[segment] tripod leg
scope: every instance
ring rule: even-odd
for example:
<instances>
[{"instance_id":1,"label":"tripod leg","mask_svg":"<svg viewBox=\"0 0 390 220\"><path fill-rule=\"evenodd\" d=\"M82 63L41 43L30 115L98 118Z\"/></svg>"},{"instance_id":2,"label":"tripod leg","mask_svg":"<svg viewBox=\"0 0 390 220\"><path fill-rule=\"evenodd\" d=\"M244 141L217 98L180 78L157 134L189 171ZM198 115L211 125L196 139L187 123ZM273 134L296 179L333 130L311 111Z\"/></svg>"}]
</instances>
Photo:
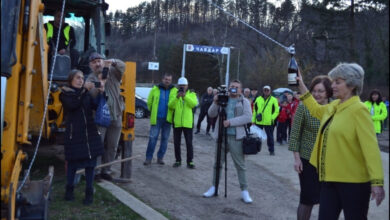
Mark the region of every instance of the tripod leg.
<instances>
[{"instance_id":1,"label":"tripod leg","mask_svg":"<svg viewBox=\"0 0 390 220\"><path fill-rule=\"evenodd\" d=\"M220 179L221 163L222 144L223 126L223 117L221 117L221 112L223 108L221 107L219 107L218 114L219 119L218 124L218 130L217 149L216 162L215 185L215 191L214 196L216 196L218 195L219 177Z\"/></svg>"},{"instance_id":2,"label":"tripod leg","mask_svg":"<svg viewBox=\"0 0 390 220\"><path fill-rule=\"evenodd\" d=\"M225 193L224 195L226 199L227 195L227 146L228 148L227 140L227 128L224 128L224 132L225 138L224 136L225 142L225 156L224 154L225 162Z\"/></svg>"}]
</instances>

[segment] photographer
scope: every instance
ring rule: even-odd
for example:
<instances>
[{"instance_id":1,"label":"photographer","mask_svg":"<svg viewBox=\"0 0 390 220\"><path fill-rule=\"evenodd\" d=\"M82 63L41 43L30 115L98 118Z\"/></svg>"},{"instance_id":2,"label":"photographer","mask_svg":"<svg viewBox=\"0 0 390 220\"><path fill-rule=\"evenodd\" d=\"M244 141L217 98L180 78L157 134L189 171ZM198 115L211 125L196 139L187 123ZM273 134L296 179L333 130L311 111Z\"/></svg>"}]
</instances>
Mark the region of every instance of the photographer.
<instances>
[{"instance_id":1,"label":"photographer","mask_svg":"<svg viewBox=\"0 0 390 220\"><path fill-rule=\"evenodd\" d=\"M101 162L99 157L98 160L98 164L112 162L115 158L117 148L121 133L122 125L122 116L124 108L124 102L123 98L120 94L120 85L125 69L125 63L117 59L106 59L100 54L94 51L89 58L89 66L92 71L88 76L86 86L90 94L95 98L98 94L98 89L100 85L95 82L99 82L98 76L102 73L102 79L106 81L104 88L107 104L109 107L111 119L110 127L98 126L98 130L103 143L105 143L105 151ZM102 178L108 180L112 180L111 172L111 166L103 167L99 176L97 173L97 178Z\"/></svg>"},{"instance_id":2,"label":"photographer","mask_svg":"<svg viewBox=\"0 0 390 220\"><path fill-rule=\"evenodd\" d=\"M251 121L251 115L252 115L250 103L242 94L242 86L241 82L237 80L234 80L230 83L228 97L225 109L226 114L226 118L223 122L224 127L227 128L227 146L228 148L226 152L230 152L237 171L240 187L242 191L241 196L245 203L252 203L253 201L249 195L247 188L248 188L245 171L245 162L242 145L242 140L246 135L244 126ZM225 106L217 99L223 98L222 96L216 95L213 102L208 111L210 117L218 117L217 122L221 118L218 114L219 105ZM212 186L207 192L202 195L205 197L210 197L214 195L215 191L217 159L214 166ZM225 146L223 143L221 151L221 167L225 160ZM216 131L212 133L213 138L217 139L218 137L219 124L218 122ZM217 157L217 151L216 153L216 159Z\"/></svg>"},{"instance_id":3,"label":"photographer","mask_svg":"<svg viewBox=\"0 0 390 220\"><path fill-rule=\"evenodd\" d=\"M173 167L177 167L181 166L181 151L180 147L181 143L181 134L183 131L185 139L187 150L187 167L191 169L195 168L193 161L192 129L193 127L193 110L198 103L196 93L188 90L188 82L185 77L181 77L178 81L178 90L172 90L170 94L168 108L174 111L173 121L174 127L174 145L176 162L173 165Z\"/></svg>"}]
</instances>

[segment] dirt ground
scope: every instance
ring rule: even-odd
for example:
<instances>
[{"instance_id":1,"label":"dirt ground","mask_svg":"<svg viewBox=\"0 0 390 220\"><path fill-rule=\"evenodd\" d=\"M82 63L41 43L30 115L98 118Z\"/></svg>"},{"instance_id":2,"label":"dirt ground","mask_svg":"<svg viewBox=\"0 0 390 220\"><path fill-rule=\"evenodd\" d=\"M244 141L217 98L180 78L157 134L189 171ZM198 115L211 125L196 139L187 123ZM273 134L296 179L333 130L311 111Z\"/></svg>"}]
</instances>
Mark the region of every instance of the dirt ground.
<instances>
[{"instance_id":1,"label":"dirt ground","mask_svg":"<svg viewBox=\"0 0 390 220\"><path fill-rule=\"evenodd\" d=\"M152 165L148 167L143 166L148 139L149 129L149 119L136 119L136 139L133 145L133 154L142 156L132 161L132 183L118 185L127 190L155 209L169 214L173 219L262 219L275 219L279 220L290 219L296 219L296 209L299 202L299 182L297 174L293 170L293 154L287 150L287 145L280 146L276 142L275 147L276 156L270 156L267 149L266 143L263 142L263 149L259 154L246 157L247 178L249 187L249 193L254 201L251 205L243 203L240 199L240 190L236 171L229 153L228 155L227 188L227 198L224 197L225 189L224 172L221 178L218 197L203 198L202 194L212 185L212 169L214 161L215 147L215 141L209 136L205 135L205 120L200 134L194 134L193 142L194 148L194 161L196 169L192 170L185 167L186 149L183 137L181 146L184 165L178 168L173 168L172 165L175 161L172 135L172 131L169 139L168 148L164 160L166 164L162 166L156 163L156 156L159 146L158 141ZM388 193L388 153L382 153L382 158L385 169L385 179L386 199L380 207L376 207L373 201L370 202L369 219L388 219L389 198ZM314 206L311 219L317 219L318 206ZM118 164L114 169L117 173L121 172ZM339 218L343 220L343 215Z\"/></svg>"}]
</instances>

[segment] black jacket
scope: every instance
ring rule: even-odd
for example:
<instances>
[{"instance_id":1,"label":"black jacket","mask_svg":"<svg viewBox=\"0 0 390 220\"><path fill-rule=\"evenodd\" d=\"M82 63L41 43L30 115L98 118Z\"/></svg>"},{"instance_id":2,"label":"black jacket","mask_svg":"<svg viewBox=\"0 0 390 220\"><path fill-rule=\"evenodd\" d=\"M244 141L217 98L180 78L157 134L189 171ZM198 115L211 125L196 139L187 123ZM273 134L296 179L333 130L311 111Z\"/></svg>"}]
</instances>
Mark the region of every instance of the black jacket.
<instances>
[{"instance_id":1,"label":"black jacket","mask_svg":"<svg viewBox=\"0 0 390 220\"><path fill-rule=\"evenodd\" d=\"M207 112L213 101L214 96L212 95L214 94L210 94L206 93L202 95L201 100L201 111L203 112Z\"/></svg>"},{"instance_id":2,"label":"black jacket","mask_svg":"<svg viewBox=\"0 0 390 220\"><path fill-rule=\"evenodd\" d=\"M66 126L65 139L64 143L65 151L65 160L74 160L91 159L97 156L102 155L104 150L101 138L98 133L96 124L95 124L92 112L92 108L97 108L92 98L85 89L78 89L67 87L63 87L60 96L60 100L62 103L64 110L64 114Z\"/></svg>"}]
</instances>

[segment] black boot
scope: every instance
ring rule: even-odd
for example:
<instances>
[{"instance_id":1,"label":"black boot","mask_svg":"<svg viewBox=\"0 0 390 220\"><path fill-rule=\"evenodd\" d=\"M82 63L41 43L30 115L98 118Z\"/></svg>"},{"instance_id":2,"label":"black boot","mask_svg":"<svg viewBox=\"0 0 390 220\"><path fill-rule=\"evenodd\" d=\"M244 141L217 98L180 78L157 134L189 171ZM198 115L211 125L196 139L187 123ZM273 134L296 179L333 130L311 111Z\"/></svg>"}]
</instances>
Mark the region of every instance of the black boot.
<instances>
[{"instance_id":1,"label":"black boot","mask_svg":"<svg viewBox=\"0 0 390 220\"><path fill-rule=\"evenodd\" d=\"M73 201L74 199L74 186L72 186L66 185L65 198L66 201Z\"/></svg>"},{"instance_id":2,"label":"black boot","mask_svg":"<svg viewBox=\"0 0 390 220\"><path fill-rule=\"evenodd\" d=\"M85 199L83 200L83 204L85 205L89 205L93 203L93 188L89 189L86 189L85 194Z\"/></svg>"}]
</instances>

